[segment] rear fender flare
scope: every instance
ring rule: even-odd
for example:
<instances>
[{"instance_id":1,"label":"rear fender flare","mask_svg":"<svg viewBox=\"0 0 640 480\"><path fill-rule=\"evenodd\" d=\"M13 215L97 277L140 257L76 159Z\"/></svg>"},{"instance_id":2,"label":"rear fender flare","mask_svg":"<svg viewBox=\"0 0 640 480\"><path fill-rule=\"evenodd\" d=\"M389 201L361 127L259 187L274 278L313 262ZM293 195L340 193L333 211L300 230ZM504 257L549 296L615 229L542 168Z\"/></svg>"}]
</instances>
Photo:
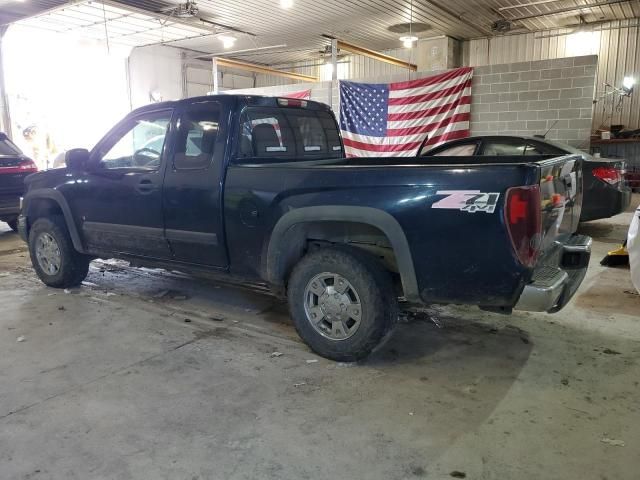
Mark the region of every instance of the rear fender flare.
<instances>
[{"instance_id":1,"label":"rear fender flare","mask_svg":"<svg viewBox=\"0 0 640 480\"><path fill-rule=\"evenodd\" d=\"M58 205L64 216L65 222L75 249L79 252L83 253L84 251L83 245L72 215L71 210L63 195L57 191L58 190L46 188L48 189L38 189L28 192L24 198L23 203L23 215L28 211L29 203L34 200L39 199L45 199L53 201Z\"/></svg>"},{"instance_id":2,"label":"rear fender flare","mask_svg":"<svg viewBox=\"0 0 640 480\"><path fill-rule=\"evenodd\" d=\"M420 302L419 293L412 255L405 234L397 220L385 211L370 207L365 207L334 205L297 208L286 213L278 220L273 230L267 247L266 274L267 280L273 285L283 286L285 282L286 269L286 262L282 261L283 256L295 241L292 235L295 225L327 221L341 221L365 224L375 227L385 234L392 246L400 274L405 298L411 302Z\"/></svg>"}]
</instances>

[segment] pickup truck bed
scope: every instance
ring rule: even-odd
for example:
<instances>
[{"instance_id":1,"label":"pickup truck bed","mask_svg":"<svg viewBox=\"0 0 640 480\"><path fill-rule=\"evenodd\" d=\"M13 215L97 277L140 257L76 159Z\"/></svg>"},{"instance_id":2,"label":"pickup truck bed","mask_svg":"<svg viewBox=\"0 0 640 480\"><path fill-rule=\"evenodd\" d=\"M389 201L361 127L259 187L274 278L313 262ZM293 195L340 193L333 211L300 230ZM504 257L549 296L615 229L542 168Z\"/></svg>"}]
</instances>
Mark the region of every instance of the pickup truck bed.
<instances>
[{"instance_id":1,"label":"pickup truck bed","mask_svg":"<svg viewBox=\"0 0 640 480\"><path fill-rule=\"evenodd\" d=\"M397 317L397 297L416 304L435 303L471 304L508 314L513 308L553 312L566 305L583 278L590 254L590 238L575 235L582 199L581 159L577 156L501 157L487 164L487 157L438 157L438 164L411 164L408 158L345 158L339 131L328 107L312 102L256 97L212 96L154 105L132 112L91 151L72 151L67 158L68 168L30 176L18 228L29 243L34 269L46 284L63 288L82 281L92 257L120 257L133 263L206 274L264 286L274 294L288 298L296 330L315 352L336 360L355 360L368 354L392 329Z\"/></svg>"},{"instance_id":2,"label":"pickup truck bed","mask_svg":"<svg viewBox=\"0 0 640 480\"><path fill-rule=\"evenodd\" d=\"M510 238L505 228L505 191L512 185L525 185L544 180L541 216L542 230L540 264L544 265L545 256L555 257L565 242L577 240L573 236L579 216L579 186L571 198L564 200L561 207L550 204L553 195L567 195L565 183L551 187L550 174L573 160L579 165L577 157L532 157L524 164L521 157L498 157L494 163L486 164L486 157L440 157L437 165L413 165L405 159L392 158L340 159L325 161L233 165L228 169L226 195L229 200L226 214L228 235L246 240L229 248L230 263L237 274L260 278L272 278L274 284L281 275L277 266L268 264L269 255L263 255L265 240L271 238L274 220L285 221L288 214L307 220L324 221L337 216L345 221L375 223L377 212L389 212L406 239L406 246L394 248L394 252L408 250L406 258L395 254L396 267L401 274L405 298L413 302L474 304L486 307L512 308L525 287L533 279L534 269L524 265L514 256ZM499 194L494 211L464 211L460 207L434 208L434 204L444 197L437 192L473 191ZM402 239L376 237L375 231L360 235L356 232L322 230L314 241L358 243L392 247L394 242L403 243ZM256 226L244 224L234 207L251 203L259 212L270 212L275 219ZM559 306L537 305L537 310L551 310ZM579 183L579 171L574 170L574 185ZM260 191L255 190L255 178L260 178ZM298 248L289 236L289 248ZM306 242L314 233L304 233ZM373 209L369 214L361 208Z\"/></svg>"}]
</instances>

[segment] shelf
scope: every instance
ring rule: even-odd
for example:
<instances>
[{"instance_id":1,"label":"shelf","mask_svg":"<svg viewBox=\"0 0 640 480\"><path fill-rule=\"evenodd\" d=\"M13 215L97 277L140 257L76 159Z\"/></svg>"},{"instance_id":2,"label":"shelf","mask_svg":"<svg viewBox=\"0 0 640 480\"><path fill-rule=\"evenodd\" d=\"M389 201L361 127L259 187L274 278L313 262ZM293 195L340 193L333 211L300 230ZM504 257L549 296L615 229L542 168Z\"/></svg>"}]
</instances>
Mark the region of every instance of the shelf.
<instances>
[{"instance_id":1,"label":"shelf","mask_svg":"<svg viewBox=\"0 0 640 480\"><path fill-rule=\"evenodd\" d=\"M607 139L609 140L601 139L592 139L591 141L591 145L614 144L636 143L640 143L640 138L625 138L623 139Z\"/></svg>"}]
</instances>

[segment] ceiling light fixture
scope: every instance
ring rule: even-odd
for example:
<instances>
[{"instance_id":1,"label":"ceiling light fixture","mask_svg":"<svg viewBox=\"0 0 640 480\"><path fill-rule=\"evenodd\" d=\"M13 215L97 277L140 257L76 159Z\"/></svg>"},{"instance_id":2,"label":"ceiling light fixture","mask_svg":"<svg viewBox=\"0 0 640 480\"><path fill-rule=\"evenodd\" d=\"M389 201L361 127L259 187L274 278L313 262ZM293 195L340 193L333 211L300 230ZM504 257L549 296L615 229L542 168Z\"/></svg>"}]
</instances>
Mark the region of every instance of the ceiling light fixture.
<instances>
[{"instance_id":1,"label":"ceiling light fixture","mask_svg":"<svg viewBox=\"0 0 640 480\"><path fill-rule=\"evenodd\" d=\"M294 3L293 0L280 0L280 4L281 8L286 9L292 8Z\"/></svg>"},{"instance_id":2,"label":"ceiling light fixture","mask_svg":"<svg viewBox=\"0 0 640 480\"><path fill-rule=\"evenodd\" d=\"M412 48L414 43L418 40L418 37L411 35L407 36L403 36L398 39L403 42L403 46L406 48Z\"/></svg>"},{"instance_id":3,"label":"ceiling light fixture","mask_svg":"<svg viewBox=\"0 0 640 480\"><path fill-rule=\"evenodd\" d=\"M236 37L223 35L218 37L222 42L225 49L232 48L237 40Z\"/></svg>"}]
</instances>

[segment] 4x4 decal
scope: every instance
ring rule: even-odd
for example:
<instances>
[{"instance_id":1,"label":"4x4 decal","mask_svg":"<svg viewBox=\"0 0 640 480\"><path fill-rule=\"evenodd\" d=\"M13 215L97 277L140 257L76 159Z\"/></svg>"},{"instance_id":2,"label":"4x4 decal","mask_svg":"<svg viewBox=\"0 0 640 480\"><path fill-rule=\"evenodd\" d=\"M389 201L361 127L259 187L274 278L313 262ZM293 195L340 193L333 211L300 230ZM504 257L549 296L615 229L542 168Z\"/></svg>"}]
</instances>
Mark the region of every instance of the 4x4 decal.
<instances>
[{"instance_id":1,"label":"4x4 decal","mask_svg":"<svg viewBox=\"0 0 640 480\"><path fill-rule=\"evenodd\" d=\"M471 213L481 212L488 213L494 213L500 194L492 192L488 193L481 192L478 190L454 190L452 191L437 191L436 195L446 195L446 197L434 203L431 208L440 209L450 209L459 210Z\"/></svg>"}]
</instances>

